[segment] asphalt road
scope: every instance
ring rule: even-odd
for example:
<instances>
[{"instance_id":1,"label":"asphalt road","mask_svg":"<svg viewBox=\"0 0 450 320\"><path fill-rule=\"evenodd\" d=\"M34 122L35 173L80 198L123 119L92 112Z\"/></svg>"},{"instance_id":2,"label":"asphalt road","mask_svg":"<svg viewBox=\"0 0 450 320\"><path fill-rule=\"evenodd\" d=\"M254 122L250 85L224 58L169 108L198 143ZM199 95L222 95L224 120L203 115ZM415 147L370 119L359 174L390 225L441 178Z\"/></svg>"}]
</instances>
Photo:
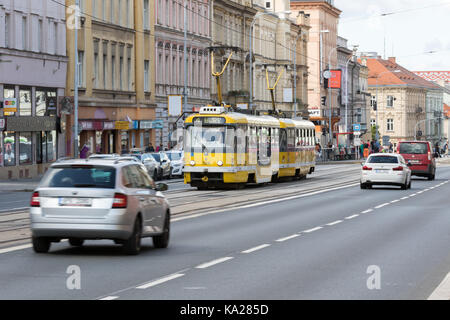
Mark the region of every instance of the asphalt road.
<instances>
[{"instance_id":1,"label":"asphalt road","mask_svg":"<svg viewBox=\"0 0 450 320\"><path fill-rule=\"evenodd\" d=\"M124 256L120 247L109 241L88 241L84 248L71 248L67 242L53 245L50 254L35 255L30 248L0 254L0 299L240 299L426 299L450 270L450 215L448 195L450 191L450 166L438 168L436 181L414 179L411 190L404 191L394 188L376 188L372 190L360 190L359 185L323 192L316 192L283 201L272 200L226 211L193 217L174 218L169 249L154 249L150 239L145 239L142 253L138 256ZM69 276L66 272L70 265L80 266L81 275L81 290L69 290L66 285ZM366 282L374 275L367 270L379 270L380 287L371 291Z\"/></svg>"}]
</instances>

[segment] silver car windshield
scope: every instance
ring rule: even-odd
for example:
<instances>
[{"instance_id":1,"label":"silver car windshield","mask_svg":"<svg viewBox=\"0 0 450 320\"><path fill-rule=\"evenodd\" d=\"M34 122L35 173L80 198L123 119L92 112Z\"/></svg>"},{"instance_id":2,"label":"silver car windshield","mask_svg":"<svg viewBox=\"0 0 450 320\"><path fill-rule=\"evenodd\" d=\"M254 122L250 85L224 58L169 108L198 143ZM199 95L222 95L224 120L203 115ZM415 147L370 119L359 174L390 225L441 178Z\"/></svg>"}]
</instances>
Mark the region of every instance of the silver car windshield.
<instances>
[{"instance_id":1,"label":"silver car windshield","mask_svg":"<svg viewBox=\"0 0 450 320\"><path fill-rule=\"evenodd\" d=\"M105 166L85 165L73 165L69 166L58 166L50 168L46 175L43 178L39 187L62 188L100 188L111 189L115 188L116 170L115 168Z\"/></svg>"},{"instance_id":2,"label":"silver car windshield","mask_svg":"<svg viewBox=\"0 0 450 320\"><path fill-rule=\"evenodd\" d=\"M368 163L373 163L394 164L398 163L398 158L393 156L371 156L368 161Z\"/></svg>"}]
</instances>

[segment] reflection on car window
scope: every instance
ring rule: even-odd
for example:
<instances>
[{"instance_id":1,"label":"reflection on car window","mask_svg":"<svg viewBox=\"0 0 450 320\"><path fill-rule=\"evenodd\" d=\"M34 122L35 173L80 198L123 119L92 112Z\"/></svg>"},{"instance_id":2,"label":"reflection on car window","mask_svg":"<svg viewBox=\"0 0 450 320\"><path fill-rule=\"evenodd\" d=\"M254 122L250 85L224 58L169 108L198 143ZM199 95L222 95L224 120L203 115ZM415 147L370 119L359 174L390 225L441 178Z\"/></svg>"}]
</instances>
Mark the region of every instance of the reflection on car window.
<instances>
[{"instance_id":1,"label":"reflection on car window","mask_svg":"<svg viewBox=\"0 0 450 320\"><path fill-rule=\"evenodd\" d=\"M400 153L403 154L427 154L428 152L427 144L425 143L401 143L400 146Z\"/></svg>"},{"instance_id":2,"label":"reflection on car window","mask_svg":"<svg viewBox=\"0 0 450 320\"><path fill-rule=\"evenodd\" d=\"M42 180L41 185L43 187L68 188L80 187L93 188L115 188L115 180L116 174L115 168L98 166L70 166L66 167L55 167L51 168Z\"/></svg>"},{"instance_id":3,"label":"reflection on car window","mask_svg":"<svg viewBox=\"0 0 450 320\"><path fill-rule=\"evenodd\" d=\"M398 158L393 156L373 156L368 159L368 163L379 163L394 164L398 163Z\"/></svg>"}]
</instances>

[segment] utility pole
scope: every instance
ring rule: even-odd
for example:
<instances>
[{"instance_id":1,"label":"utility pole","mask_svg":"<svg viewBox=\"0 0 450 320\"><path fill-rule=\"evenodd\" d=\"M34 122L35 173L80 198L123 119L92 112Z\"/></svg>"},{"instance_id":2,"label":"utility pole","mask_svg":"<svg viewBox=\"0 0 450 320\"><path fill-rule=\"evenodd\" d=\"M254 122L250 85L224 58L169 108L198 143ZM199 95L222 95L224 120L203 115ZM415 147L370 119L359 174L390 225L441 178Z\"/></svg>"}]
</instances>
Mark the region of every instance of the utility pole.
<instances>
[{"instance_id":1,"label":"utility pole","mask_svg":"<svg viewBox=\"0 0 450 320\"><path fill-rule=\"evenodd\" d=\"M184 80L183 101L183 111L187 113L187 85L188 79L187 74L188 76L188 69L187 71L188 66L187 59L187 4L185 0L184 3Z\"/></svg>"},{"instance_id":2,"label":"utility pole","mask_svg":"<svg viewBox=\"0 0 450 320\"><path fill-rule=\"evenodd\" d=\"M79 69L78 62L79 64L78 57L78 33L80 14L79 1L81 0L76 0L76 17L75 21L74 40L74 58L75 60L74 71L75 76L74 81L74 158L78 158L79 154L78 139L78 84L79 80L78 75L78 67Z\"/></svg>"}]
</instances>

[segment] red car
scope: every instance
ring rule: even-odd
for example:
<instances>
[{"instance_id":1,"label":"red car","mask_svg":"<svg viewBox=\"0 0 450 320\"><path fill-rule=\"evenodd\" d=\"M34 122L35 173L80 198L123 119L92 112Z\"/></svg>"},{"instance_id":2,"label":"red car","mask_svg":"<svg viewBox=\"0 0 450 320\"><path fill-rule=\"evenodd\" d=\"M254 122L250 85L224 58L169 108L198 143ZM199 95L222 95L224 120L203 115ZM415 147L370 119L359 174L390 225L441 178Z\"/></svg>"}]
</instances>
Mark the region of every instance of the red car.
<instances>
[{"instance_id":1,"label":"red car","mask_svg":"<svg viewBox=\"0 0 450 320\"><path fill-rule=\"evenodd\" d=\"M435 180L436 164L435 159L436 155L433 151L432 143L425 141L403 141L398 143L397 149L397 153L401 154L404 158L406 162L411 164L410 168L412 172L411 175L426 177L430 180Z\"/></svg>"}]
</instances>

